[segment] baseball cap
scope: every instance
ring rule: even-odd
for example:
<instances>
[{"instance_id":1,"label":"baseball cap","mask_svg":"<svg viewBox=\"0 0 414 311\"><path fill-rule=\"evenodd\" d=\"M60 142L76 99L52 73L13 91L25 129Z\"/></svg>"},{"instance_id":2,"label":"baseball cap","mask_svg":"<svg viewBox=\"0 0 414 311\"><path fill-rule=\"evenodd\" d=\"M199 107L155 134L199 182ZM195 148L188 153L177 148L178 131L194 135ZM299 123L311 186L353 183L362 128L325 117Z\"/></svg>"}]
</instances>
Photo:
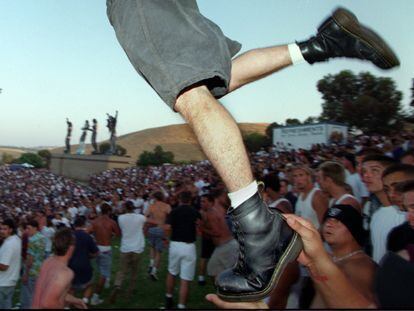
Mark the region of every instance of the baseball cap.
<instances>
[{"instance_id":1,"label":"baseball cap","mask_svg":"<svg viewBox=\"0 0 414 311\"><path fill-rule=\"evenodd\" d=\"M359 211L357 211L354 207L350 205L345 205L339 204L335 205L328 209L324 217L324 223L328 218L332 218L336 219L346 226L347 228L359 245L363 246L365 239L365 232L363 228L363 220L362 216Z\"/></svg>"}]
</instances>

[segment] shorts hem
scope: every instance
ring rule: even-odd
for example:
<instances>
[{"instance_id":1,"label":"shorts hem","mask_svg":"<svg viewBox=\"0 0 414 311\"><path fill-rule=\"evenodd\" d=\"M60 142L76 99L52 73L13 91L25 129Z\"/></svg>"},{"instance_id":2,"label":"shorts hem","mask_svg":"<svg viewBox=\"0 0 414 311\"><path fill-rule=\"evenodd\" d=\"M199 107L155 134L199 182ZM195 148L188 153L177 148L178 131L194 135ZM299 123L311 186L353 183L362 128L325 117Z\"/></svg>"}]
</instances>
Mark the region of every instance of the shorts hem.
<instances>
[{"instance_id":1,"label":"shorts hem","mask_svg":"<svg viewBox=\"0 0 414 311\"><path fill-rule=\"evenodd\" d=\"M173 273L169 270L171 269L168 269L168 274L169 272L172 276L177 277L179 273Z\"/></svg>"},{"instance_id":2,"label":"shorts hem","mask_svg":"<svg viewBox=\"0 0 414 311\"><path fill-rule=\"evenodd\" d=\"M192 279L182 277L181 275L180 278L182 280L189 281L190 282L194 280L194 277L190 278Z\"/></svg>"},{"instance_id":3,"label":"shorts hem","mask_svg":"<svg viewBox=\"0 0 414 311\"><path fill-rule=\"evenodd\" d=\"M214 89L208 89L214 97L221 97L228 93L228 86L229 82L228 79L224 73L220 71L211 71L213 72L208 72L197 75L177 85L175 93L171 95L171 100L164 100L170 107L174 112L178 112L174 108L177 98L181 95L183 91L200 82L211 79L216 77L220 79L223 83L222 87L225 92L214 92Z\"/></svg>"}]
</instances>

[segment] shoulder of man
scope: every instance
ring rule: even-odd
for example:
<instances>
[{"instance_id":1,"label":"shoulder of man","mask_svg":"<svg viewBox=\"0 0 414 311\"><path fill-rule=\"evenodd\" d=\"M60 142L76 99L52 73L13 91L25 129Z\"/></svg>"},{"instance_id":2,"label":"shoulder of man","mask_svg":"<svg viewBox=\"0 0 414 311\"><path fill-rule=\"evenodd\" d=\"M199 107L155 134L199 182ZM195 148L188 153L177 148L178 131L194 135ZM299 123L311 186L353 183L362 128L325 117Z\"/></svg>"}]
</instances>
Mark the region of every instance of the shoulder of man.
<instances>
[{"instance_id":1,"label":"shoulder of man","mask_svg":"<svg viewBox=\"0 0 414 311\"><path fill-rule=\"evenodd\" d=\"M82 238L86 236L86 235L91 236L85 232L85 231L81 229L77 229L73 231L73 236L74 234L75 238Z\"/></svg>"},{"instance_id":2,"label":"shoulder of man","mask_svg":"<svg viewBox=\"0 0 414 311\"><path fill-rule=\"evenodd\" d=\"M315 188L314 192L313 193L313 199L318 198L316 199L321 198L326 198L327 200L328 196L319 188Z\"/></svg>"},{"instance_id":3,"label":"shoulder of man","mask_svg":"<svg viewBox=\"0 0 414 311\"><path fill-rule=\"evenodd\" d=\"M112 225L116 225L116 221L114 219L110 218L109 217L109 221ZM125 215L124 213L123 215Z\"/></svg>"},{"instance_id":4,"label":"shoulder of man","mask_svg":"<svg viewBox=\"0 0 414 311\"><path fill-rule=\"evenodd\" d=\"M33 242L37 243L41 243L45 242L46 239L44 235L39 231L33 236Z\"/></svg>"},{"instance_id":5,"label":"shoulder of man","mask_svg":"<svg viewBox=\"0 0 414 311\"><path fill-rule=\"evenodd\" d=\"M329 199L325 193L320 189L317 189L314 193L312 199L312 204L317 203L322 203L326 205L328 204Z\"/></svg>"},{"instance_id":6,"label":"shoulder of man","mask_svg":"<svg viewBox=\"0 0 414 311\"><path fill-rule=\"evenodd\" d=\"M162 202L162 206L164 210L170 210L171 208L172 207L168 204L164 202Z\"/></svg>"},{"instance_id":7,"label":"shoulder of man","mask_svg":"<svg viewBox=\"0 0 414 311\"><path fill-rule=\"evenodd\" d=\"M346 274L355 276L359 276L362 274L370 274L375 272L378 266L372 259L372 258L365 254L364 255L364 256L359 257L348 260L342 265L342 268Z\"/></svg>"},{"instance_id":8,"label":"shoulder of man","mask_svg":"<svg viewBox=\"0 0 414 311\"><path fill-rule=\"evenodd\" d=\"M391 208L387 207L382 206L379 208L372 214L371 221L372 223L374 220L381 219L389 217L387 215L390 209Z\"/></svg>"},{"instance_id":9,"label":"shoulder of man","mask_svg":"<svg viewBox=\"0 0 414 311\"><path fill-rule=\"evenodd\" d=\"M58 271L60 272L55 274L58 275L59 275L61 283L62 282L71 282L74 276L74 274L73 270L66 266L67 267L63 267L61 271Z\"/></svg>"},{"instance_id":10,"label":"shoulder of man","mask_svg":"<svg viewBox=\"0 0 414 311\"><path fill-rule=\"evenodd\" d=\"M94 229L97 224L99 220L98 221L99 217L98 217L94 219L90 222L90 228Z\"/></svg>"},{"instance_id":11,"label":"shoulder of man","mask_svg":"<svg viewBox=\"0 0 414 311\"><path fill-rule=\"evenodd\" d=\"M11 252L11 250L14 246L14 244L12 240L10 239L6 239L2 244L0 247L0 256L5 254Z\"/></svg>"}]
</instances>

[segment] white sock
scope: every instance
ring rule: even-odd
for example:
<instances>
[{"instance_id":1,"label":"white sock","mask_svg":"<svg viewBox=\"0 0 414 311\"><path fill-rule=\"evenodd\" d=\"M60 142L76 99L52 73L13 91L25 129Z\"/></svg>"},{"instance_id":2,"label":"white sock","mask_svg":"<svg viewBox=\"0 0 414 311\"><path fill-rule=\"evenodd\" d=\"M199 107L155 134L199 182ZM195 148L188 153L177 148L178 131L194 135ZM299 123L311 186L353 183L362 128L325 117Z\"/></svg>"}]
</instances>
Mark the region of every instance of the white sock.
<instances>
[{"instance_id":1,"label":"white sock","mask_svg":"<svg viewBox=\"0 0 414 311\"><path fill-rule=\"evenodd\" d=\"M299 64L305 62L305 60L301 52L299 46L295 43L293 43L288 45L288 48L291 59L293 65Z\"/></svg>"},{"instance_id":2,"label":"white sock","mask_svg":"<svg viewBox=\"0 0 414 311\"><path fill-rule=\"evenodd\" d=\"M186 309L186 306L183 304L178 304L177 307L179 309Z\"/></svg>"},{"instance_id":3,"label":"white sock","mask_svg":"<svg viewBox=\"0 0 414 311\"><path fill-rule=\"evenodd\" d=\"M152 274L156 274L157 272L157 268L156 267L152 267L152 271L151 272Z\"/></svg>"},{"instance_id":4,"label":"white sock","mask_svg":"<svg viewBox=\"0 0 414 311\"><path fill-rule=\"evenodd\" d=\"M174 296L172 294L168 294L167 292L166 297L168 298L172 298Z\"/></svg>"},{"instance_id":5,"label":"white sock","mask_svg":"<svg viewBox=\"0 0 414 311\"><path fill-rule=\"evenodd\" d=\"M154 259L150 259L150 263L149 265L151 268L154 264Z\"/></svg>"},{"instance_id":6,"label":"white sock","mask_svg":"<svg viewBox=\"0 0 414 311\"><path fill-rule=\"evenodd\" d=\"M251 184L239 190L228 194L229 197L231 201L231 207L236 208L247 200L255 194L258 190L258 186L256 181L253 181Z\"/></svg>"},{"instance_id":7,"label":"white sock","mask_svg":"<svg viewBox=\"0 0 414 311\"><path fill-rule=\"evenodd\" d=\"M205 279L204 275L199 275L198 277L198 281L205 281Z\"/></svg>"}]
</instances>

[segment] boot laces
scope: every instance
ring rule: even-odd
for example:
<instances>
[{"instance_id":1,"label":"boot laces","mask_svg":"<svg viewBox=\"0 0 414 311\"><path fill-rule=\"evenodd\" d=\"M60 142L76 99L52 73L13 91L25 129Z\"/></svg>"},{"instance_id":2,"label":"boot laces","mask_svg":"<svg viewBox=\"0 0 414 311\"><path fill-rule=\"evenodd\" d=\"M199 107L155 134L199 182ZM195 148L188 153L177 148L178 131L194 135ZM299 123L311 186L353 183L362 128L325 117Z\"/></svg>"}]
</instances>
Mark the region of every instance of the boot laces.
<instances>
[{"instance_id":1,"label":"boot laces","mask_svg":"<svg viewBox=\"0 0 414 311\"><path fill-rule=\"evenodd\" d=\"M239 270L244 268L246 264L245 261L245 248L244 237L240 229L240 224L236 221L234 221L234 223L236 231L235 233L236 233L237 240L239 244L239 255L236 268L237 269Z\"/></svg>"}]
</instances>

